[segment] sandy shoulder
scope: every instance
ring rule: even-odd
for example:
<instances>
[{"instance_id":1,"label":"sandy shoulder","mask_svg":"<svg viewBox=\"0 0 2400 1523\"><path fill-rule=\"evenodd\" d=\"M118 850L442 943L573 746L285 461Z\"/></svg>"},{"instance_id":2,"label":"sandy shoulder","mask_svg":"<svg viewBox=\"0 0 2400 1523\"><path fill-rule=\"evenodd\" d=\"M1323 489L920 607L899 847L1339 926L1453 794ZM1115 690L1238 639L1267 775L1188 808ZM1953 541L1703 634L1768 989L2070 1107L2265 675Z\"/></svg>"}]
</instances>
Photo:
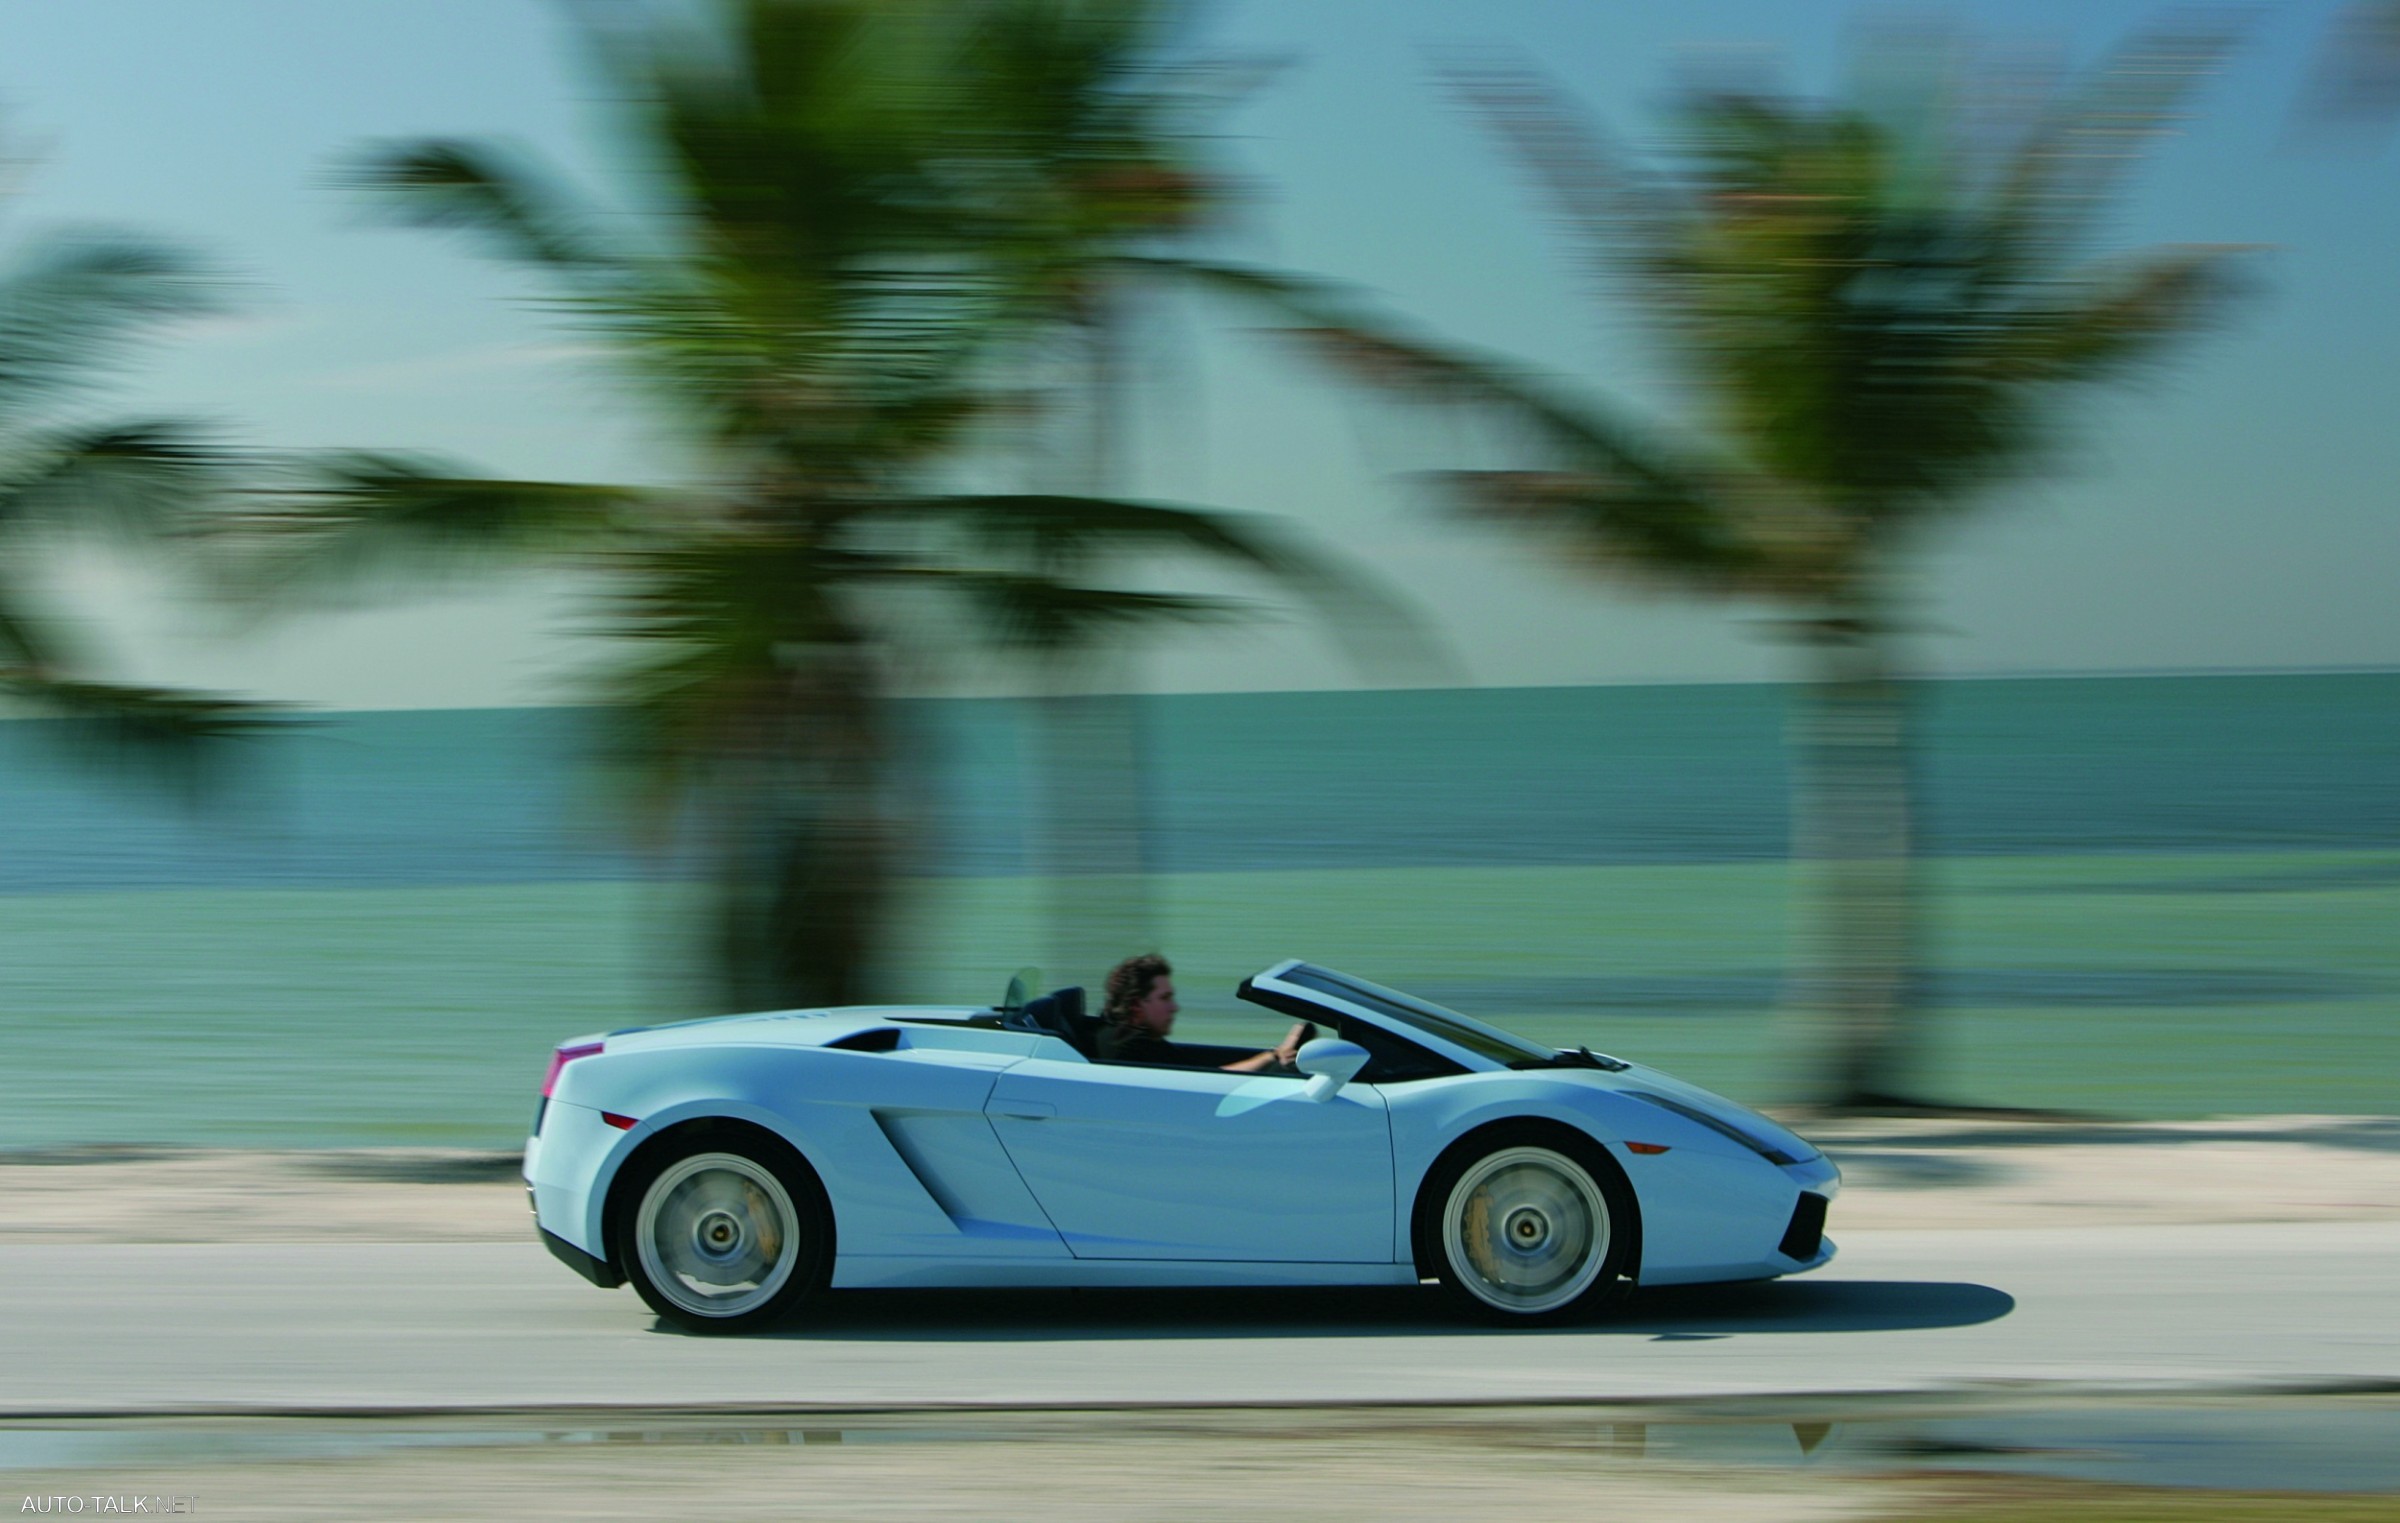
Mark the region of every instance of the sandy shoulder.
<instances>
[{"instance_id":1,"label":"sandy shoulder","mask_svg":"<svg viewBox=\"0 0 2400 1523\"><path fill-rule=\"evenodd\" d=\"M2040 1123L1925 1120L1827 1123L1807 1131L1844 1169L1844 1190L1833 1211L1835 1230L1978 1228L2377 1220L2400 1219L2400 1118L2262 1116L2194 1121L2131 1123Z\"/></svg>"},{"instance_id":2,"label":"sandy shoulder","mask_svg":"<svg viewBox=\"0 0 2400 1523\"><path fill-rule=\"evenodd\" d=\"M388 1242L527 1241L533 1232L524 1185L514 1177L515 1161L503 1155L427 1150L332 1150L321 1152L195 1149L65 1149L0 1156L0 1243L50 1243L383 1241Z\"/></svg>"},{"instance_id":3,"label":"sandy shoulder","mask_svg":"<svg viewBox=\"0 0 2400 1523\"><path fill-rule=\"evenodd\" d=\"M1925 1120L1803 1124L1844 1169L1845 1187L1832 1216L1832 1231L1852 1230L2400 1219L2400 1117L2246 1117L2227 1120L2105 1124ZM507 1155L419 1150L324 1151L65 1149L0 1155L0 1242L522 1241L531 1233L524 1192Z\"/></svg>"}]
</instances>

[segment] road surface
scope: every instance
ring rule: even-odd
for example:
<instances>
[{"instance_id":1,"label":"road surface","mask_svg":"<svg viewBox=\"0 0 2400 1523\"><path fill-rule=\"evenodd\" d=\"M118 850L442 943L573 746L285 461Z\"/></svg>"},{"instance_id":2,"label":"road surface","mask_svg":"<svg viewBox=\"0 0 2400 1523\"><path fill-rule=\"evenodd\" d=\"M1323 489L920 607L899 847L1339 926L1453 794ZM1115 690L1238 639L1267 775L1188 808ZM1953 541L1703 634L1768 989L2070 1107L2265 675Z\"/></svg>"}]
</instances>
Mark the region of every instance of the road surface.
<instances>
[{"instance_id":1,"label":"road surface","mask_svg":"<svg viewBox=\"0 0 2400 1523\"><path fill-rule=\"evenodd\" d=\"M1817 1274L1766 1285L1647 1293L1612 1321L1562 1330L1494 1330L1451 1322L1433 1296L1400 1291L853 1293L833 1298L828 1317L748 1340L683 1336L659 1324L628 1290L599 1292L532 1244L0 1245L0 1416L213 1411L457 1411L597 1406L879 1409L944 1406L1656 1400L1934 1390L2018 1382L2238 1388L2400 1382L2400 1222L2371 1222L1860 1232L1842 1236L1838 1262Z\"/></svg>"}]
</instances>

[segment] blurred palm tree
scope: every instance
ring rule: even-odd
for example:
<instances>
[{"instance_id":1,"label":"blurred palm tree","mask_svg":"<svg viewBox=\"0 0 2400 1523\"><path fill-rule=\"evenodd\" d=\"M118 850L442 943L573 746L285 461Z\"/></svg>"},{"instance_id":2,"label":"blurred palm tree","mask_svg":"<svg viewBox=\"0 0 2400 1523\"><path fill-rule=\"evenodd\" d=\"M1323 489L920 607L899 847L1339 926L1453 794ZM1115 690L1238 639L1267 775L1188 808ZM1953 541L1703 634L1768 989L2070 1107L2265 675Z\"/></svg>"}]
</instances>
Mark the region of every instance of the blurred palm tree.
<instances>
[{"instance_id":1,"label":"blurred palm tree","mask_svg":"<svg viewBox=\"0 0 2400 1523\"><path fill-rule=\"evenodd\" d=\"M1014 351L1030 390L1056 400L1030 417L1034 458L1048 462L1049 485L1099 499L1125 489L1126 364L1138 297L1120 256L1136 249L1160 253L1212 219L1223 199L1224 178L1200 162L1195 118L1204 67L1178 50L1191 9L1173 0L995 0L968 6L987 152L980 161L996 171L994 245L1010 262L1019 331ZM1172 513L1096 514L1080 510L991 514L978 526L999 565L1017 574L985 585L980 602L987 632L1018 661L1030 686L1033 864L1049 885L1049 966L1064 980L1086 978L1155 941L1146 741L1126 659L1137 628L1224 612L1219 600L1140 593L1121 586L1129 562L1167 542L1221 554L1246 548L1208 537L1208 525Z\"/></svg>"},{"instance_id":2,"label":"blurred palm tree","mask_svg":"<svg viewBox=\"0 0 2400 1523\"><path fill-rule=\"evenodd\" d=\"M556 177L501 145L444 139L387 146L361 158L357 177L403 221L468 230L545 280L554 303L665 421L699 478L684 488L491 479L434 459L366 454L309 462L302 481L243 526L291 585L304 589L553 559L597 573L605 590L602 626L623 654L599 681L617 755L634 766L649 817L712 884L708 959L728 1008L841 1003L865 998L887 902L901 809L893 793L888 654L871 590L908 566L899 514L977 412L973 376L993 293L953 240L931 163L939 122L910 7L857 0L749 1L704 16L577 12L632 174L613 206L568 190Z\"/></svg>"},{"instance_id":3,"label":"blurred palm tree","mask_svg":"<svg viewBox=\"0 0 2400 1523\"><path fill-rule=\"evenodd\" d=\"M262 707L223 696L100 680L93 657L45 598L44 560L77 536L93 534L154 547L180 538L227 480L225 458L190 424L166 419L112 420L92 418L84 404L137 340L173 324L221 310L222 284L189 256L163 245L124 235L59 235L36 240L0 276L0 694L16 711L72 721L51 733L103 757L158 771L188 787L205 781L215 742L245 732L263 719Z\"/></svg>"},{"instance_id":4,"label":"blurred palm tree","mask_svg":"<svg viewBox=\"0 0 2400 1523\"><path fill-rule=\"evenodd\" d=\"M1079 577L1106 551L1173 551L1304 576L1312 563L1275 534L1236 517L1077 494L960 491L1025 402L1017 381L1028 336L1050 321L1055 174L1024 133L1025 81L996 86L980 52L1015 0L731 0L699 11L593 11L586 36L627 155L645 171L607 212L503 147L455 140L387 146L363 161L361 180L406 221L468 230L546 279L558 308L628 374L698 468L696 484L678 488L489 479L438 461L376 454L314 460L240 526L292 590L560 558L597 573L610 592L601 627L624 653L601 687L652 810L713 884L712 960L732 1008L834 1004L868 997L911 811L901 793L907 737L887 712L898 669L938 655L943 604L999 618L1026 649L1089 646L1134 622L1223 612L1212 600L1101 587Z\"/></svg>"},{"instance_id":5,"label":"blurred palm tree","mask_svg":"<svg viewBox=\"0 0 2400 1523\"><path fill-rule=\"evenodd\" d=\"M2225 32L2172 29L2138 37L2097 74L2044 95L1975 89L1976 79L1922 55L1882 60L1867 99L1825 106L1748 88L1695 88L1681 101L1679 153L1663 173L1626 163L1549 83L1521 67L1461 68L1452 79L1544 189L1592 271L1632 295L1703 402L1705 427L1671 430L1507 360L1429 341L1379 316L1346 292L1255 271L1219 270L1218 280L1278 305L1322 351L1378 386L1488 420L1503 467L1443 476L1448 499L1475 517L1533 533L1595 569L1707 596L1773 605L1800 654L1806 695L1798 742L1794 845L1813 881L1806 974L1795 1001L1823 1021L1813 1092L1829 1106L1868 1110L1921 1104L1920 898L1903 641L1912 623L1903 576L1925 539L2043 461L2070 399L2151 359L2215 315L2234 285L2226 249L2178 248L2093 261L2095 225L2145 148L2232 41Z\"/></svg>"}]
</instances>

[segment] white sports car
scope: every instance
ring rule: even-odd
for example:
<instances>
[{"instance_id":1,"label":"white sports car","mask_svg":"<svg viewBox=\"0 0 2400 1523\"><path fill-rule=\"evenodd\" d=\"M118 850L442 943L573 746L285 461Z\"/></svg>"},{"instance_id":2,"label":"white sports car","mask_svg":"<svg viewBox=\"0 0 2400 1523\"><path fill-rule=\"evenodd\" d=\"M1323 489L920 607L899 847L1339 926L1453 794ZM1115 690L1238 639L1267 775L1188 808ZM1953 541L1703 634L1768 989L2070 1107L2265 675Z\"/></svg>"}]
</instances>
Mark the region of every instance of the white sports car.
<instances>
[{"instance_id":1,"label":"white sports car","mask_svg":"<svg viewBox=\"0 0 2400 1523\"><path fill-rule=\"evenodd\" d=\"M734 1016L583 1037L556 1050L524 1164L538 1230L552 1252L601 1287L631 1282L660 1317L698 1332L755 1330L835 1287L1409 1285L1435 1281L1465 1309L1510 1321L1564 1317L1597 1307L1628 1286L1758 1280L1820 1267L1835 1251L1821 1231L1839 1171L1806 1141L1760 1115L1652 1069L1581 1050L1557 1051L1414 997L1294 959L1242 982L1241 999L1333 1031L1299 1048L1297 1074L1220 1072L1250 1050L1178 1045L1193 1067L1098 1062L1079 989L988 1008L856 1007Z\"/></svg>"}]
</instances>

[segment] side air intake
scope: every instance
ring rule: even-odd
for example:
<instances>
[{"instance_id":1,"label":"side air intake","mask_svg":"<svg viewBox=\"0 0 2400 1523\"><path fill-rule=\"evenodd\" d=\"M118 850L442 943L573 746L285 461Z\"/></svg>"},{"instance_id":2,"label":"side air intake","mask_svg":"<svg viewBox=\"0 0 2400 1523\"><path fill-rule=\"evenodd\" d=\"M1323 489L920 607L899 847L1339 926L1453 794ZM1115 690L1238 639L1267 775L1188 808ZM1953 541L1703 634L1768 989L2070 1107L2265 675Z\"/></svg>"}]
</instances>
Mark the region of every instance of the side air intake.
<instances>
[{"instance_id":1,"label":"side air intake","mask_svg":"<svg viewBox=\"0 0 2400 1523\"><path fill-rule=\"evenodd\" d=\"M1828 1206L1827 1197L1803 1191L1799 1197L1794 1213L1778 1247L1780 1253L1796 1261L1806 1262L1816 1257L1820 1251Z\"/></svg>"}]
</instances>

